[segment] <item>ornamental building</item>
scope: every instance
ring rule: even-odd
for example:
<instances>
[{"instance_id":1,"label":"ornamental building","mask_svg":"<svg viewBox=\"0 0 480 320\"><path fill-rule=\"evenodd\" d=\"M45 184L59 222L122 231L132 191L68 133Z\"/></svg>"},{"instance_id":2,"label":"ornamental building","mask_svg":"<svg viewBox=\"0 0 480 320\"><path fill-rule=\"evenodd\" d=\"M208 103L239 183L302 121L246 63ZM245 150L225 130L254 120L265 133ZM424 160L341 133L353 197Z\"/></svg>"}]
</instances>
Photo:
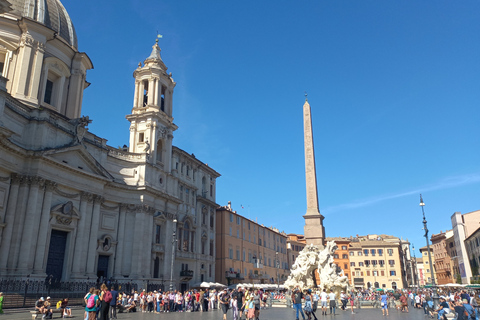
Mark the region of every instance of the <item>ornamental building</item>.
<instances>
[{"instance_id":1,"label":"ornamental building","mask_svg":"<svg viewBox=\"0 0 480 320\"><path fill-rule=\"evenodd\" d=\"M193 155L173 146L172 141L177 127L173 122L173 92L176 84L161 57L158 43L154 44L150 54L134 71L133 107L128 115L130 137L128 145L121 149L110 147L105 139L88 131L89 117L81 117L83 91L88 87L87 72L94 67L87 54L78 50L77 38L73 24L60 0L0 0L0 264L0 277L42 279L48 277L63 281L103 278L170 285L170 277L176 289L187 289L192 282L213 281L215 272L215 213L216 179L221 175Z\"/></svg>"}]
</instances>

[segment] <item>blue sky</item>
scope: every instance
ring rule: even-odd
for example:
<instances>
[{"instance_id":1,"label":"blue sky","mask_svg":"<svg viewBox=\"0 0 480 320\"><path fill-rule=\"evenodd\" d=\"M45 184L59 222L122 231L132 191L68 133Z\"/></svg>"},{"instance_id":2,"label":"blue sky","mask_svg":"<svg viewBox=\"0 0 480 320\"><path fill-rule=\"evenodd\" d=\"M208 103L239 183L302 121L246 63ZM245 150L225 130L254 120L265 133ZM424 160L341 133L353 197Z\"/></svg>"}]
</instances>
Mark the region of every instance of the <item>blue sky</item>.
<instances>
[{"instance_id":1,"label":"blue sky","mask_svg":"<svg viewBox=\"0 0 480 320\"><path fill-rule=\"evenodd\" d=\"M79 40L79 50L88 53L95 67L86 78L93 84L85 90L83 113L94 119L89 129L115 147L128 143L129 124L124 118L132 109L134 80L132 74L138 63L149 56L157 31L164 36L160 41L163 59L177 83L174 94L174 122L180 127L174 134L174 144L201 159L223 175L217 181L217 202L224 206L229 200L239 212L268 226L274 226L289 233L303 233L303 215L306 211L302 111L306 90L312 110L320 211L324 214L327 236L346 236L371 233L385 233L409 239L418 248L424 245L419 193L423 193L429 230L434 233L451 228L450 216L456 211L464 213L479 209L480 165L479 159L480 79L480 2L476 1L225 1L79 1L63 0L64 4L74 23Z\"/></svg>"}]
</instances>

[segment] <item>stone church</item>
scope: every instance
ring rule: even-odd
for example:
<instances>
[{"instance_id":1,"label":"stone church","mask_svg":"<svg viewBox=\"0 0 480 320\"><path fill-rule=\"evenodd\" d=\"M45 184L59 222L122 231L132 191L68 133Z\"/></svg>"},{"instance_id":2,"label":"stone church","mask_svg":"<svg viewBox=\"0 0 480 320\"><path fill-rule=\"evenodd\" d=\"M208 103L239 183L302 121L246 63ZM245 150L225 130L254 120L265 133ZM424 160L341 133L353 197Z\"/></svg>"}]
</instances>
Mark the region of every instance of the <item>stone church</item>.
<instances>
[{"instance_id":1,"label":"stone church","mask_svg":"<svg viewBox=\"0 0 480 320\"><path fill-rule=\"evenodd\" d=\"M130 144L121 149L109 146L106 139L88 131L89 117L81 117L83 91L91 84L86 81L87 72L93 65L87 54L78 50L76 33L68 14L59 0L0 0L0 278L52 278L63 281L92 280L100 278L164 284L168 288L172 277L175 289L185 289L195 282L214 281L215 265L215 200L217 172L191 154L172 145L173 133L177 128L173 121L173 92L176 84L161 58L159 45L155 43L150 54L134 72L133 108L127 118L130 123Z\"/></svg>"}]
</instances>

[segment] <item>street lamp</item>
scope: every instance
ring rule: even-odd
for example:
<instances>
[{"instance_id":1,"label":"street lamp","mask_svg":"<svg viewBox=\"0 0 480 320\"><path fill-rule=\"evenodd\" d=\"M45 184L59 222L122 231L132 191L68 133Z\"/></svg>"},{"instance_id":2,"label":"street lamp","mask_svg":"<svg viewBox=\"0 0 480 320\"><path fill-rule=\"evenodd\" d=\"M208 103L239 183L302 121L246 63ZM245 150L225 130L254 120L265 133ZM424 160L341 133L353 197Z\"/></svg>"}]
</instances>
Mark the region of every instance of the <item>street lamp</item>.
<instances>
[{"instance_id":1,"label":"street lamp","mask_svg":"<svg viewBox=\"0 0 480 320\"><path fill-rule=\"evenodd\" d=\"M418 285L417 272L417 265L415 251L414 245L412 242L412 249L414 258L413 259L413 285L416 286Z\"/></svg>"},{"instance_id":2,"label":"street lamp","mask_svg":"<svg viewBox=\"0 0 480 320\"><path fill-rule=\"evenodd\" d=\"M278 250L276 253L276 260L277 276L277 291L279 291L279 265L278 254Z\"/></svg>"},{"instance_id":3,"label":"street lamp","mask_svg":"<svg viewBox=\"0 0 480 320\"><path fill-rule=\"evenodd\" d=\"M433 303L438 305L439 299L437 294L436 285L433 268L429 243L428 234L427 222L425 217L424 208L425 204L423 200L421 193L420 195L420 205L422 209L423 218L423 222L425 233L424 237L425 235L427 245L428 255L430 268L432 283L432 292L433 290L432 297L435 302Z\"/></svg>"},{"instance_id":4,"label":"street lamp","mask_svg":"<svg viewBox=\"0 0 480 320\"><path fill-rule=\"evenodd\" d=\"M172 251L171 266L170 285L170 291L173 291L173 275L174 265L175 253L176 249L175 244L177 240L176 239L176 227L177 221L175 217L173 220L174 227L173 225L172 245Z\"/></svg>"}]
</instances>

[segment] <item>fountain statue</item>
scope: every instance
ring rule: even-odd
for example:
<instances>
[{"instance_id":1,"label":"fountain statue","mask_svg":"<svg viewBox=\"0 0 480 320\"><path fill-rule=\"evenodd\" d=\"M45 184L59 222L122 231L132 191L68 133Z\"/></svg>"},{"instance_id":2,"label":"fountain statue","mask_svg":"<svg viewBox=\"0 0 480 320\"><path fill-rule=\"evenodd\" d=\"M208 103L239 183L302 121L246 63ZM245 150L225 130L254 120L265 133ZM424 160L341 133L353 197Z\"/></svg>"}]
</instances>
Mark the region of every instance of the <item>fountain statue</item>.
<instances>
[{"instance_id":1,"label":"fountain statue","mask_svg":"<svg viewBox=\"0 0 480 320\"><path fill-rule=\"evenodd\" d=\"M300 253L291 269L291 273L285 283L285 287L291 289L297 286L303 289L314 288L318 287L318 288L335 291L337 294L341 290L348 291L350 287L348 277L344 275L344 273L334 262L334 254L338 247L334 241L329 241L323 250L312 244L306 246ZM320 280L319 284L316 283L315 278L315 271L317 268Z\"/></svg>"}]
</instances>

